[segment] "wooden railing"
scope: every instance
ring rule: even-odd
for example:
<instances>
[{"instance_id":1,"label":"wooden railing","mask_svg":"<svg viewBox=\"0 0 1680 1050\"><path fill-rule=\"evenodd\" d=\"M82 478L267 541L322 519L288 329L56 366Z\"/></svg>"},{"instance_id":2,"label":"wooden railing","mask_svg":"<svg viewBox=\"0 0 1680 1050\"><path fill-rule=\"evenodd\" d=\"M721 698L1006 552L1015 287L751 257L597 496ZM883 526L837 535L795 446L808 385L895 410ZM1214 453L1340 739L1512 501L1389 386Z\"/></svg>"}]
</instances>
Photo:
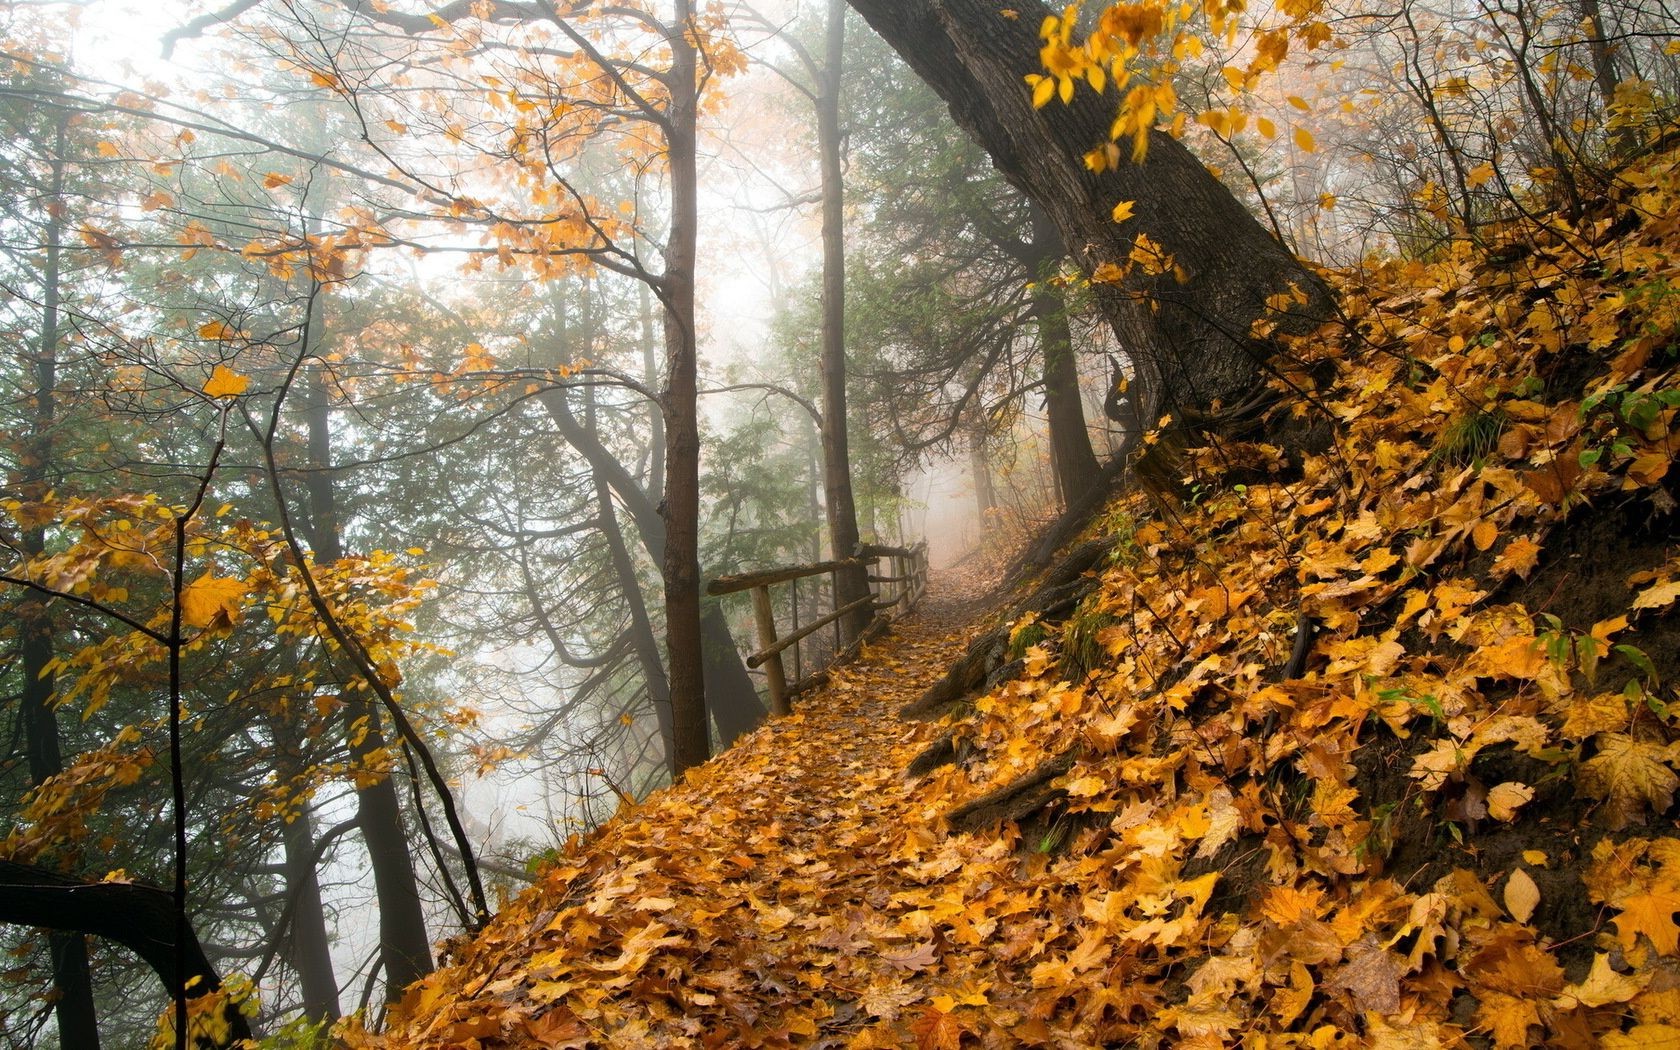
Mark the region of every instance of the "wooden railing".
<instances>
[{"instance_id":1,"label":"wooden railing","mask_svg":"<svg viewBox=\"0 0 1680 1050\"><path fill-rule=\"evenodd\" d=\"M927 545L924 540L912 547L861 544L853 558L718 577L707 585L707 593L715 596L751 591L759 648L746 661L749 668L764 667L773 714L789 714L793 697L825 681L832 666L887 624L890 615L907 615L926 591L928 575ZM810 622L800 624L799 580L826 575L830 577L829 596L838 594L837 573L858 566L866 567L873 590L869 593ZM836 642L824 666L805 676L799 642L832 625ZM785 636L780 633L769 588L783 583L792 585L791 623ZM858 638L843 646L840 631L843 618L865 607L874 613L869 625ZM790 684L782 653L792 648L793 679Z\"/></svg>"}]
</instances>

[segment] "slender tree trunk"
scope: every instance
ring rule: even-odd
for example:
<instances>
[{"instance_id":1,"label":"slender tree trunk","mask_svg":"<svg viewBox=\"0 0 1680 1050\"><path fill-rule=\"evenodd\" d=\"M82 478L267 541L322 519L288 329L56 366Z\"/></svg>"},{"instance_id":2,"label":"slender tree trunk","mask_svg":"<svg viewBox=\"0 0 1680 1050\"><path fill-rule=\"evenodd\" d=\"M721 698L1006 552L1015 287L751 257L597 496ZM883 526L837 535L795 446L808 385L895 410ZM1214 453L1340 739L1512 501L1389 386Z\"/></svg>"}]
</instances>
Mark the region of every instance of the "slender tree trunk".
<instances>
[{"instance_id":1,"label":"slender tree trunk","mask_svg":"<svg viewBox=\"0 0 1680 1050\"><path fill-rule=\"evenodd\" d=\"M50 487L54 429L57 421L56 387L61 295L60 287L67 117L61 117L56 127L49 175L40 332L32 369L34 382L32 429L22 453L21 486L25 499L42 500ZM15 609L20 628L21 699L31 784L38 785L63 771L60 733L53 700L56 678L48 669L55 647L55 623L46 600L28 597ZM96 1049L100 1046L85 936L79 933L55 930L48 935L55 996L55 1017L61 1046ZM45 529L33 527L23 530L21 547L31 559L46 553Z\"/></svg>"},{"instance_id":2,"label":"slender tree trunk","mask_svg":"<svg viewBox=\"0 0 1680 1050\"><path fill-rule=\"evenodd\" d=\"M657 339L652 292L645 282L638 285L643 361L643 381L649 389L656 389L658 384ZM665 470L665 437L663 413L656 405L654 411L649 412L647 443L649 463L645 477L641 483L645 492L663 491Z\"/></svg>"},{"instance_id":3,"label":"slender tree trunk","mask_svg":"<svg viewBox=\"0 0 1680 1050\"><path fill-rule=\"evenodd\" d=\"M380 950L389 1001L396 1001L409 984L431 972L433 961L418 887L378 704L362 690L345 692L350 751L357 770L364 773L357 778L358 825L367 849L378 902ZM321 364L311 362L306 371L304 391L310 469L305 483L309 501L308 533L317 563L329 567L343 557L339 518L331 470L330 402Z\"/></svg>"},{"instance_id":4,"label":"slender tree trunk","mask_svg":"<svg viewBox=\"0 0 1680 1050\"><path fill-rule=\"evenodd\" d=\"M1607 112L1614 100L1615 91L1620 79L1615 67L1615 58L1607 37L1600 7L1599 0L1579 0L1579 8L1582 22L1587 34L1586 42L1591 57L1595 83Z\"/></svg>"},{"instance_id":5,"label":"slender tree trunk","mask_svg":"<svg viewBox=\"0 0 1680 1050\"><path fill-rule=\"evenodd\" d=\"M306 803L296 817L283 829L284 879L292 898L288 954L299 979L305 1017L317 1022L334 1020L341 1016L337 983L332 960L323 904L314 858L314 825L311 806Z\"/></svg>"},{"instance_id":6,"label":"slender tree trunk","mask_svg":"<svg viewBox=\"0 0 1680 1050\"><path fill-rule=\"evenodd\" d=\"M715 602L702 602L700 624L704 678L709 711L725 746L761 723L767 712L745 667L723 614ZM633 521L645 552L657 564L665 564L666 520L637 480L572 413L564 389L545 391L540 400L565 440L611 488Z\"/></svg>"},{"instance_id":7,"label":"slender tree trunk","mask_svg":"<svg viewBox=\"0 0 1680 1050\"><path fill-rule=\"evenodd\" d=\"M1104 263L1124 264L1142 233L1170 255L1186 278L1181 284L1173 272L1095 287L1097 304L1138 367L1144 416L1152 421L1169 403L1201 408L1247 395L1272 345L1251 337L1251 323L1267 314L1267 297L1298 288L1307 301L1277 320L1282 331L1305 331L1330 314L1329 294L1322 282L1273 238L1180 142L1161 132L1151 134L1147 161L1094 174L1082 161L1086 152L1108 141L1107 131L1117 104L1113 89L1101 97L1082 86L1071 105L1054 102L1035 112L1023 76L1039 71L1038 27L1051 10L1039 0L1011 1L1008 14L993 0L850 0L854 7L948 104L957 122L987 150L999 172L1047 211L1077 262L1088 274ZM1113 208L1134 200L1134 219L1114 223Z\"/></svg>"},{"instance_id":8,"label":"slender tree trunk","mask_svg":"<svg viewBox=\"0 0 1680 1050\"><path fill-rule=\"evenodd\" d=\"M674 731L670 693L656 635L643 598L640 582L620 527L610 487L600 472L591 471L600 531L629 613L632 643L650 700L653 705L668 768L675 777L680 771L675 768ZM586 425L595 443L599 444L592 390L586 388ZM586 332L592 330L592 319L585 317Z\"/></svg>"},{"instance_id":9,"label":"slender tree trunk","mask_svg":"<svg viewBox=\"0 0 1680 1050\"><path fill-rule=\"evenodd\" d=\"M1038 328L1043 365L1043 382L1054 466L1064 505L1076 505L1099 480L1101 469L1091 445L1080 392L1078 371L1062 288L1051 281L1053 268L1067 255L1063 244L1044 209L1036 204L1031 209L1031 253L1036 259L1032 311Z\"/></svg>"},{"instance_id":10,"label":"slender tree trunk","mask_svg":"<svg viewBox=\"0 0 1680 1050\"><path fill-rule=\"evenodd\" d=\"M970 438L970 468L975 490L977 509L983 533L987 527L997 503L988 460L985 451L983 434L977 429Z\"/></svg>"},{"instance_id":11,"label":"slender tree trunk","mask_svg":"<svg viewBox=\"0 0 1680 1050\"><path fill-rule=\"evenodd\" d=\"M666 383L664 398L666 444L664 579L668 673L673 715L673 766L679 772L706 761L711 754L705 693L698 554L699 494L699 444L697 414L697 351L694 298L697 222L696 130L697 122L696 51L688 31L693 12L691 0L676 0L668 40L672 54L665 128L670 176L670 223L662 288L665 307Z\"/></svg>"},{"instance_id":12,"label":"slender tree trunk","mask_svg":"<svg viewBox=\"0 0 1680 1050\"><path fill-rule=\"evenodd\" d=\"M815 100L821 179L823 261L821 293L821 361L823 430L822 434L826 514L833 557L849 558L860 544L849 457L847 394L847 359L844 334L845 294L844 188L840 110L843 73L846 10L844 0L829 0L825 41L825 57ZM859 564L836 572L836 608L868 595L867 567ZM846 642L864 633L874 615L866 606L847 615L841 628Z\"/></svg>"}]
</instances>

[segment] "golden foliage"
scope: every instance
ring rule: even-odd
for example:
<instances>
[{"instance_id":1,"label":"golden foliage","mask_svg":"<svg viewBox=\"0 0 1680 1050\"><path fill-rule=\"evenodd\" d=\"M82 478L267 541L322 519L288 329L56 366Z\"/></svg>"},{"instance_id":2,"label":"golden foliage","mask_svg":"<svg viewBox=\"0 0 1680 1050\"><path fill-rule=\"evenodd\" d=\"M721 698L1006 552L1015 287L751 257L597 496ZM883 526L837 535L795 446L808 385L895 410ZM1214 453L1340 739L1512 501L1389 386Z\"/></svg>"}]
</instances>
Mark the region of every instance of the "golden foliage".
<instances>
[{"instance_id":1,"label":"golden foliage","mask_svg":"<svg viewBox=\"0 0 1680 1050\"><path fill-rule=\"evenodd\" d=\"M385 1035L345 1030L349 1046L1098 1046L1660 1046L1680 1019L1680 846L1669 811L1680 781L1673 687L1640 643L1672 623L1676 562L1660 540L1642 566L1604 545L1571 559L1578 520L1672 513L1680 297L1670 293L1680 252L1678 160L1665 155L1628 174L1611 202L1574 224L1555 218L1337 277L1346 319L1286 348L1291 399L1272 417L1270 435L1333 420L1323 451L1223 440L1184 452L1186 505L1164 518L1145 497L1127 497L1103 521L1128 520L1131 556L1108 564L1082 607L1080 674L1062 678L1068 628L1037 618L1016 625L1025 670L938 726L905 725L893 716L959 652L965 636L912 622L801 708L564 850L536 887L409 994ZM1059 760L1069 764L1036 818L953 835L942 816ZM898 770L943 733L961 759L910 782ZM1279 682L1302 613L1318 629L1304 673ZM1478 439L1440 452L1456 424L1475 417ZM1067 77L1091 75L1078 58L1057 54ZM1590 577L1613 602L1580 600Z\"/></svg>"}]
</instances>

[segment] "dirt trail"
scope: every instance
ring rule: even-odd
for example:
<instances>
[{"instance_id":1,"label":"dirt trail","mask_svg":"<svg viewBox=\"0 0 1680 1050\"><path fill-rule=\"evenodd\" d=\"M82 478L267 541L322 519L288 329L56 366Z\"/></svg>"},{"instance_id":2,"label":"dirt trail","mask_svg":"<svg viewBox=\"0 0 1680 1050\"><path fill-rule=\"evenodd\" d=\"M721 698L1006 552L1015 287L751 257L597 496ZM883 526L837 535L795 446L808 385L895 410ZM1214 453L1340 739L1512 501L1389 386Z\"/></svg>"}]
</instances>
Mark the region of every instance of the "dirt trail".
<instances>
[{"instance_id":1,"label":"dirt trail","mask_svg":"<svg viewBox=\"0 0 1680 1050\"><path fill-rule=\"evenodd\" d=\"M572 1047L847 1045L870 1020L893 1016L913 997L901 989L906 972L934 968L936 953L924 919L900 920L920 907L904 894L903 870L938 842L905 765L938 731L897 715L959 656L987 609L972 578L935 580L928 601L801 702L793 716L768 724L677 784L618 816L572 851L531 890L509 903L484 935L457 947L456 963L416 986L384 1036L352 1042L385 1047L478 1045Z\"/></svg>"}]
</instances>

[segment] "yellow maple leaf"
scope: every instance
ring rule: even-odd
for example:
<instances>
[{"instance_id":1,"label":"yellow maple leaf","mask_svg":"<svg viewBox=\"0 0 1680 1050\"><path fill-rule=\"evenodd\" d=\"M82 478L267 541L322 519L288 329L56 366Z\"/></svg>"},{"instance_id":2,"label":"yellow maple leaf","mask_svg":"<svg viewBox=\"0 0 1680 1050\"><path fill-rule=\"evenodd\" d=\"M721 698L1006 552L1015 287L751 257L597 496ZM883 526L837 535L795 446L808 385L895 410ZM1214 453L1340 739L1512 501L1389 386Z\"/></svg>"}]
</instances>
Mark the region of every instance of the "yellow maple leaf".
<instances>
[{"instance_id":1,"label":"yellow maple leaf","mask_svg":"<svg viewBox=\"0 0 1680 1050\"><path fill-rule=\"evenodd\" d=\"M250 385L249 377L237 373L224 365L218 364L214 368L211 376L202 389L203 393L211 398L235 397L244 393Z\"/></svg>"},{"instance_id":2,"label":"yellow maple leaf","mask_svg":"<svg viewBox=\"0 0 1680 1050\"><path fill-rule=\"evenodd\" d=\"M1666 580L1645 589L1636 595L1632 604L1634 609L1658 609L1665 608L1680 599L1680 580Z\"/></svg>"},{"instance_id":3,"label":"yellow maple leaf","mask_svg":"<svg viewBox=\"0 0 1680 1050\"><path fill-rule=\"evenodd\" d=\"M1542 1023L1537 1006L1533 1001L1501 992L1479 992L1480 1001L1476 1014L1476 1020L1494 1036L1495 1045L1502 1047L1525 1046L1530 1045L1529 1028Z\"/></svg>"},{"instance_id":4,"label":"yellow maple leaf","mask_svg":"<svg viewBox=\"0 0 1680 1050\"><path fill-rule=\"evenodd\" d=\"M1581 764L1577 772L1577 785L1584 794L1604 801L1603 817L1612 830L1619 830L1636 821L1642 822L1647 804L1660 814L1669 807L1680 780L1666 762L1670 754L1667 748L1620 733L1601 733L1595 739L1599 747L1598 754ZM1668 951L1675 950L1672 939Z\"/></svg>"},{"instance_id":5,"label":"yellow maple leaf","mask_svg":"<svg viewBox=\"0 0 1680 1050\"><path fill-rule=\"evenodd\" d=\"M243 334L240 330L220 320L212 320L200 326L197 334L202 338L220 341L232 340L242 338Z\"/></svg>"},{"instance_id":6,"label":"yellow maple leaf","mask_svg":"<svg viewBox=\"0 0 1680 1050\"><path fill-rule=\"evenodd\" d=\"M239 619L247 587L243 580L217 577L207 570L203 575L183 588L180 601L182 621L186 626L199 629L215 628L220 629L231 628Z\"/></svg>"},{"instance_id":7,"label":"yellow maple leaf","mask_svg":"<svg viewBox=\"0 0 1680 1050\"><path fill-rule=\"evenodd\" d=\"M1597 1007L1630 1001L1640 991L1643 982L1635 977L1621 974L1611 968L1608 954L1597 954L1594 959L1587 978L1580 983L1567 985L1554 1001L1554 1005L1566 1010L1574 1009L1580 1006Z\"/></svg>"},{"instance_id":8,"label":"yellow maple leaf","mask_svg":"<svg viewBox=\"0 0 1680 1050\"><path fill-rule=\"evenodd\" d=\"M1525 579L1537 564L1541 548L1528 537L1516 537L1507 543L1492 567L1491 571L1497 578L1513 574Z\"/></svg>"},{"instance_id":9,"label":"yellow maple leaf","mask_svg":"<svg viewBox=\"0 0 1680 1050\"><path fill-rule=\"evenodd\" d=\"M1599 1043L1605 1050L1680 1050L1680 1027L1668 1024L1638 1024L1625 1033L1613 1031L1605 1033Z\"/></svg>"}]
</instances>

